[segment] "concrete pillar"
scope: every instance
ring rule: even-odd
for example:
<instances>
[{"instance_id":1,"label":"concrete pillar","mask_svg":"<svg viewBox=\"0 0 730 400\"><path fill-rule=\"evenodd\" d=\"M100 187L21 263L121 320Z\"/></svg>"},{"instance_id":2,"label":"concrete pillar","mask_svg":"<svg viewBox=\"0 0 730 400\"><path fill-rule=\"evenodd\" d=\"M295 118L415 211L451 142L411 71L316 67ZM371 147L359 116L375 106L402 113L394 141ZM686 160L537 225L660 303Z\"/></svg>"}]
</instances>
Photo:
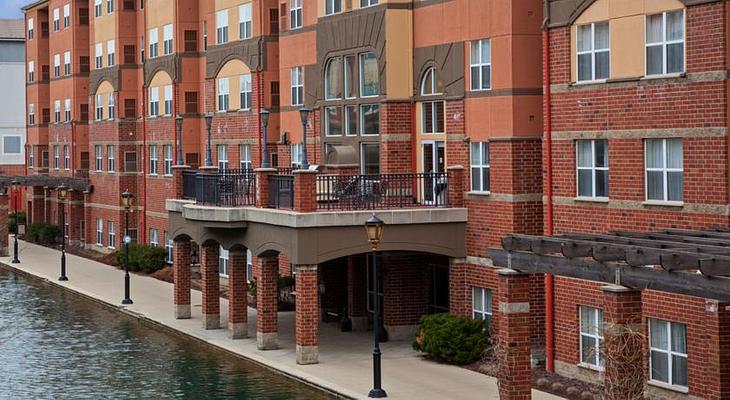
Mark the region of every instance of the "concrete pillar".
<instances>
[{"instance_id":1,"label":"concrete pillar","mask_svg":"<svg viewBox=\"0 0 730 400\"><path fill-rule=\"evenodd\" d=\"M10 223L9 212L12 210L9 210L9 196L8 192L3 189L0 189L0 256L9 256L9 221Z\"/></svg>"},{"instance_id":2,"label":"concrete pillar","mask_svg":"<svg viewBox=\"0 0 730 400\"><path fill-rule=\"evenodd\" d=\"M278 333L278 275L279 263L278 256L272 257L259 257L260 267L260 279L257 280L257 288L256 292L257 300L257 346L259 350L270 350L278 348L277 331Z\"/></svg>"},{"instance_id":3,"label":"concrete pillar","mask_svg":"<svg viewBox=\"0 0 730 400\"><path fill-rule=\"evenodd\" d=\"M176 319L187 319L191 318L191 263L190 259L191 249L191 244L189 240L175 240L173 243L173 267L174 289L174 315Z\"/></svg>"},{"instance_id":4,"label":"concrete pillar","mask_svg":"<svg viewBox=\"0 0 730 400\"><path fill-rule=\"evenodd\" d=\"M246 251L241 249L230 250L229 257L228 301L228 331L230 339L237 339L248 337L247 321L247 262Z\"/></svg>"},{"instance_id":5,"label":"concrete pillar","mask_svg":"<svg viewBox=\"0 0 730 400\"><path fill-rule=\"evenodd\" d=\"M348 256L347 265L348 314L352 322L352 327L353 331L368 331L367 293L367 269L364 262L357 262L360 260L364 261L364 258L360 257Z\"/></svg>"},{"instance_id":6,"label":"concrete pillar","mask_svg":"<svg viewBox=\"0 0 730 400\"><path fill-rule=\"evenodd\" d=\"M466 259L460 258L450 258L449 277L449 312L454 315L465 317L471 315L471 298L466 280Z\"/></svg>"},{"instance_id":7,"label":"concrete pillar","mask_svg":"<svg viewBox=\"0 0 730 400\"><path fill-rule=\"evenodd\" d=\"M308 170L298 170L293 172L294 176L294 201L293 210L299 212L312 212L316 211L317 204L316 193L316 180L317 172Z\"/></svg>"},{"instance_id":8,"label":"concrete pillar","mask_svg":"<svg viewBox=\"0 0 730 400\"><path fill-rule=\"evenodd\" d=\"M705 316L706 326L706 335L708 338L708 347L705 371L706 381L709 384L707 390L703 397L707 399L717 400L730 398L730 304L707 299L706 302Z\"/></svg>"},{"instance_id":9,"label":"concrete pillar","mask_svg":"<svg viewBox=\"0 0 730 400\"><path fill-rule=\"evenodd\" d=\"M318 336L319 314L318 271L318 265L295 265L296 275L296 360L297 364L305 365L318 363Z\"/></svg>"},{"instance_id":10,"label":"concrete pillar","mask_svg":"<svg viewBox=\"0 0 730 400\"><path fill-rule=\"evenodd\" d=\"M605 398L609 400L619 400L627 398L628 394L622 378L627 374L633 375L639 373L643 375L644 357L636 357L637 354L643 354L642 348L643 342L632 336L632 333L641 332L642 310L641 291L615 285L602 286L604 297L604 343L605 353L611 356L604 357L605 377ZM631 393L643 399L643 385L640 386L641 393Z\"/></svg>"},{"instance_id":11,"label":"concrete pillar","mask_svg":"<svg viewBox=\"0 0 730 400\"><path fill-rule=\"evenodd\" d=\"M501 400L531 400L531 361L530 357L531 345L530 332L531 328L530 307L530 275L520 273L510 269L500 269L498 273L498 294L499 306L497 316L498 321L497 350L500 370L499 375L499 392Z\"/></svg>"},{"instance_id":12,"label":"concrete pillar","mask_svg":"<svg viewBox=\"0 0 730 400\"><path fill-rule=\"evenodd\" d=\"M258 168L254 170L256 178L256 207L264 208L269 206L269 175L275 174L278 171L274 168Z\"/></svg>"},{"instance_id":13,"label":"concrete pillar","mask_svg":"<svg viewBox=\"0 0 730 400\"><path fill-rule=\"evenodd\" d=\"M219 266L219 243L201 245L200 255L200 259L202 299L202 307L203 325L206 330L216 329L220 329L220 299Z\"/></svg>"}]
</instances>

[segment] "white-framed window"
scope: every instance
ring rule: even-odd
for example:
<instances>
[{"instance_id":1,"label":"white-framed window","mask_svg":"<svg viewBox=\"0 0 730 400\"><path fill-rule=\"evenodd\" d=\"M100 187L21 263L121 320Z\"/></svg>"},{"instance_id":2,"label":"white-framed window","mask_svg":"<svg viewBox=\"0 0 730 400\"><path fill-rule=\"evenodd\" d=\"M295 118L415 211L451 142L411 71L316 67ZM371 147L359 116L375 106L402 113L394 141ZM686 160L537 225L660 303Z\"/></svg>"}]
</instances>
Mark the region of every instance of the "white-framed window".
<instances>
[{"instance_id":1,"label":"white-framed window","mask_svg":"<svg viewBox=\"0 0 730 400\"><path fill-rule=\"evenodd\" d=\"M341 136L343 132L343 108L338 106L332 106L328 107L324 107L325 133L328 136Z\"/></svg>"},{"instance_id":2,"label":"white-framed window","mask_svg":"<svg viewBox=\"0 0 730 400\"><path fill-rule=\"evenodd\" d=\"M246 255L247 259L247 282L249 282L253 281L253 255L251 250L247 249Z\"/></svg>"},{"instance_id":3,"label":"white-framed window","mask_svg":"<svg viewBox=\"0 0 730 400\"><path fill-rule=\"evenodd\" d=\"M376 5L378 4L378 0L360 0L360 7L363 8Z\"/></svg>"},{"instance_id":4,"label":"white-framed window","mask_svg":"<svg viewBox=\"0 0 730 400\"><path fill-rule=\"evenodd\" d=\"M53 31L55 32L60 30L60 11L58 8L54 8L53 11Z\"/></svg>"},{"instance_id":5,"label":"white-framed window","mask_svg":"<svg viewBox=\"0 0 730 400\"><path fill-rule=\"evenodd\" d=\"M111 40L107 41L107 66L114 66L115 64L115 40Z\"/></svg>"},{"instance_id":6,"label":"white-framed window","mask_svg":"<svg viewBox=\"0 0 730 400\"><path fill-rule=\"evenodd\" d=\"M96 245L101 246L103 246L103 220L97 217L96 222Z\"/></svg>"},{"instance_id":7,"label":"white-framed window","mask_svg":"<svg viewBox=\"0 0 730 400\"><path fill-rule=\"evenodd\" d=\"M64 28L66 28L70 26L70 4L65 4L63 7L63 24Z\"/></svg>"},{"instance_id":8,"label":"white-framed window","mask_svg":"<svg viewBox=\"0 0 730 400\"><path fill-rule=\"evenodd\" d=\"M36 146L31 145L29 146L28 157L28 166L29 168L33 168L34 166L34 147Z\"/></svg>"},{"instance_id":9,"label":"white-framed window","mask_svg":"<svg viewBox=\"0 0 730 400\"><path fill-rule=\"evenodd\" d=\"M164 116L168 116L172 115L173 109L173 85L167 85L163 87L164 99Z\"/></svg>"},{"instance_id":10,"label":"white-framed window","mask_svg":"<svg viewBox=\"0 0 730 400\"><path fill-rule=\"evenodd\" d=\"M490 161L489 142L472 142L470 146L471 178L471 191L478 192L488 193L490 190Z\"/></svg>"},{"instance_id":11,"label":"white-framed window","mask_svg":"<svg viewBox=\"0 0 730 400\"><path fill-rule=\"evenodd\" d=\"M22 137L18 135L4 135L2 142L2 153L9 155L21 155L22 140L23 142Z\"/></svg>"},{"instance_id":12,"label":"white-framed window","mask_svg":"<svg viewBox=\"0 0 730 400\"><path fill-rule=\"evenodd\" d=\"M216 44L223 44L228 42L228 10L221 10L216 13Z\"/></svg>"},{"instance_id":13,"label":"white-framed window","mask_svg":"<svg viewBox=\"0 0 730 400\"><path fill-rule=\"evenodd\" d=\"M228 277L229 275L229 259L230 255L229 250L224 249L222 246L219 246L219 273L221 276Z\"/></svg>"},{"instance_id":14,"label":"white-framed window","mask_svg":"<svg viewBox=\"0 0 730 400\"><path fill-rule=\"evenodd\" d=\"M103 95L98 93L95 97L95 119L98 121L102 120L104 115L103 110L104 106Z\"/></svg>"},{"instance_id":15,"label":"white-framed window","mask_svg":"<svg viewBox=\"0 0 730 400\"><path fill-rule=\"evenodd\" d=\"M157 175L158 173L158 152L157 145L153 144L154 145L149 145L149 174L153 175Z\"/></svg>"},{"instance_id":16,"label":"white-framed window","mask_svg":"<svg viewBox=\"0 0 730 400\"><path fill-rule=\"evenodd\" d=\"M114 119L116 114L115 109L116 105L115 104L115 94L113 93L109 93L108 98L108 119L112 120Z\"/></svg>"},{"instance_id":17,"label":"white-framed window","mask_svg":"<svg viewBox=\"0 0 730 400\"><path fill-rule=\"evenodd\" d=\"M54 77L60 77L61 75L61 58L60 54L55 54L54 57Z\"/></svg>"},{"instance_id":18,"label":"white-framed window","mask_svg":"<svg viewBox=\"0 0 730 400\"><path fill-rule=\"evenodd\" d=\"M342 11L342 0L325 0L325 15L331 15L335 14L343 12Z\"/></svg>"},{"instance_id":19,"label":"white-framed window","mask_svg":"<svg viewBox=\"0 0 730 400\"><path fill-rule=\"evenodd\" d=\"M158 28L153 28L149 30L149 51L148 58L154 58L158 56L158 45L159 37Z\"/></svg>"},{"instance_id":20,"label":"white-framed window","mask_svg":"<svg viewBox=\"0 0 730 400\"><path fill-rule=\"evenodd\" d=\"M580 352L580 363L598 369L603 369L603 358L601 354L601 350L603 345L604 335L603 336L604 327L603 310L597 308L585 306L579 306L580 330L579 344Z\"/></svg>"},{"instance_id":21,"label":"white-framed window","mask_svg":"<svg viewBox=\"0 0 730 400\"><path fill-rule=\"evenodd\" d=\"M34 36L34 18L28 18L27 22L27 26L28 32L27 34L28 40L33 40Z\"/></svg>"},{"instance_id":22,"label":"white-framed window","mask_svg":"<svg viewBox=\"0 0 730 400\"><path fill-rule=\"evenodd\" d=\"M470 71L471 91L487 90L491 89L491 39L483 39L476 41L472 41L470 48Z\"/></svg>"},{"instance_id":23,"label":"white-framed window","mask_svg":"<svg viewBox=\"0 0 730 400\"><path fill-rule=\"evenodd\" d=\"M687 350L686 325L679 323L650 318L648 319L649 325L650 347L649 366L650 372L649 381L685 389L688 387Z\"/></svg>"},{"instance_id":24,"label":"white-framed window","mask_svg":"<svg viewBox=\"0 0 730 400\"><path fill-rule=\"evenodd\" d=\"M115 223L112 221L108 221L108 247L111 248L115 248L116 246L116 240Z\"/></svg>"},{"instance_id":25,"label":"white-framed window","mask_svg":"<svg viewBox=\"0 0 730 400\"><path fill-rule=\"evenodd\" d=\"M293 168L297 168L301 167L303 156L303 146L300 142L296 144L292 144L291 147L291 163Z\"/></svg>"},{"instance_id":26,"label":"white-framed window","mask_svg":"<svg viewBox=\"0 0 730 400\"><path fill-rule=\"evenodd\" d=\"M290 18L290 30L298 29L302 27L303 22L302 19L302 0L290 0L290 8L289 12Z\"/></svg>"},{"instance_id":27,"label":"white-framed window","mask_svg":"<svg viewBox=\"0 0 730 400\"><path fill-rule=\"evenodd\" d=\"M303 105L303 89L304 85L303 80L303 67L295 67L291 69L291 106L298 106Z\"/></svg>"},{"instance_id":28,"label":"white-framed window","mask_svg":"<svg viewBox=\"0 0 730 400\"><path fill-rule=\"evenodd\" d=\"M358 67L355 55L347 55L343 57L344 63L343 62L344 76L344 95L346 99L353 99L357 97L356 91L358 87Z\"/></svg>"},{"instance_id":29,"label":"white-framed window","mask_svg":"<svg viewBox=\"0 0 730 400\"><path fill-rule=\"evenodd\" d=\"M217 107L217 111L221 112L229 110L229 77L218 78L218 93L217 97L218 101Z\"/></svg>"},{"instance_id":30,"label":"white-framed window","mask_svg":"<svg viewBox=\"0 0 730 400\"><path fill-rule=\"evenodd\" d=\"M95 17L100 17L102 14L102 0L95 0L94 3L94 13Z\"/></svg>"},{"instance_id":31,"label":"white-framed window","mask_svg":"<svg viewBox=\"0 0 730 400\"><path fill-rule=\"evenodd\" d=\"M443 133L445 130L445 108L443 99L434 101L423 101L421 104L421 125L422 133ZM442 94L443 90L443 86L434 67L430 67L425 73L422 80L420 94L425 97L430 96L436 96Z\"/></svg>"},{"instance_id":32,"label":"white-framed window","mask_svg":"<svg viewBox=\"0 0 730 400\"><path fill-rule=\"evenodd\" d=\"M337 100L342 98L342 59L339 57L334 57L327 61L325 72L324 88L325 96L325 100Z\"/></svg>"},{"instance_id":33,"label":"white-framed window","mask_svg":"<svg viewBox=\"0 0 730 400\"><path fill-rule=\"evenodd\" d=\"M168 55L173 53L173 24L168 24L163 26L163 54Z\"/></svg>"},{"instance_id":34,"label":"white-framed window","mask_svg":"<svg viewBox=\"0 0 730 400\"><path fill-rule=\"evenodd\" d=\"M72 103L71 99L65 99L64 104L64 120L65 122L69 122L71 121L72 113Z\"/></svg>"},{"instance_id":35,"label":"white-framed window","mask_svg":"<svg viewBox=\"0 0 730 400\"><path fill-rule=\"evenodd\" d=\"M360 142L360 173L366 175L375 175L380 174L380 146L378 143L366 142Z\"/></svg>"},{"instance_id":36,"label":"white-framed window","mask_svg":"<svg viewBox=\"0 0 730 400\"><path fill-rule=\"evenodd\" d=\"M67 144L63 146L64 164L64 169L66 170L70 170L70 148L68 144Z\"/></svg>"},{"instance_id":37,"label":"white-framed window","mask_svg":"<svg viewBox=\"0 0 730 400\"><path fill-rule=\"evenodd\" d=\"M646 191L646 199L649 201L658 201L679 202L683 201L683 146L682 139L645 139Z\"/></svg>"},{"instance_id":38,"label":"white-framed window","mask_svg":"<svg viewBox=\"0 0 730 400\"><path fill-rule=\"evenodd\" d=\"M166 230L164 233L165 247L167 251L167 260L165 260L169 263L173 263L173 240L170 236Z\"/></svg>"},{"instance_id":39,"label":"white-framed window","mask_svg":"<svg viewBox=\"0 0 730 400\"><path fill-rule=\"evenodd\" d=\"M58 145L54 145L53 148L53 155L54 153L53 162L53 166L56 170L60 169L60 146Z\"/></svg>"},{"instance_id":40,"label":"white-framed window","mask_svg":"<svg viewBox=\"0 0 730 400\"><path fill-rule=\"evenodd\" d=\"M151 117L159 116L159 87L151 87L149 90L150 94L149 95L150 100L149 101L149 112Z\"/></svg>"},{"instance_id":41,"label":"white-framed window","mask_svg":"<svg viewBox=\"0 0 730 400\"><path fill-rule=\"evenodd\" d=\"M35 104L31 102L28 106L28 123L31 127L35 125Z\"/></svg>"},{"instance_id":42,"label":"white-framed window","mask_svg":"<svg viewBox=\"0 0 730 400\"><path fill-rule=\"evenodd\" d=\"M96 43L95 46L95 69L99 69L103 67L103 44L101 43Z\"/></svg>"},{"instance_id":43,"label":"white-framed window","mask_svg":"<svg viewBox=\"0 0 730 400\"><path fill-rule=\"evenodd\" d=\"M107 14L110 14L114 12L114 0L107 0L106 4L107 6Z\"/></svg>"},{"instance_id":44,"label":"white-framed window","mask_svg":"<svg viewBox=\"0 0 730 400\"><path fill-rule=\"evenodd\" d=\"M253 166L251 158L251 144L241 144L239 148L240 156L240 169L245 170L252 170Z\"/></svg>"},{"instance_id":45,"label":"white-framed window","mask_svg":"<svg viewBox=\"0 0 730 400\"><path fill-rule=\"evenodd\" d=\"M66 76L71 75L72 72L71 67L71 53L70 51L66 51L65 53L64 51L64 75Z\"/></svg>"},{"instance_id":46,"label":"white-framed window","mask_svg":"<svg viewBox=\"0 0 730 400\"><path fill-rule=\"evenodd\" d=\"M228 148L226 144L217 144L218 167L219 171L224 171L228 169L229 162L228 157Z\"/></svg>"},{"instance_id":47,"label":"white-framed window","mask_svg":"<svg viewBox=\"0 0 730 400\"><path fill-rule=\"evenodd\" d=\"M488 330L491 328L492 318L492 290L486 288L476 287L472 287L472 318L476 320L483 320L485 329Z\"/></svg>"},{"instance_id":48,"label":"white-framed window","mask_svg":"<svg viewBox=\"0 0 730 400\"><path fill-rule=\"evenodd\" d=\"M173 155L173 146L169 144L163 146L164 166L164 175L172 175Z\"/></svg>"},{"instance_id":49,"label":"white-framed window","mask_svg":"<svg viewBox=\"0 0 730 400\"><path fill-rule=\"evenodd\" d=\"M239 39L248 39L252 37L252 3L248 3L239 6Z\"/></svg>"},{"instance_id":50,"label":"white-framed window","mask_svg":"<svg viewBox=\"0 0 730 400\"><path fill-rule=\"evenodd\" d=\"M358 119L357 110L357 106L353 105L348 105L344 107L344 116L345 120L344 123L345 134L348 136L354 136L358 134L357 125Z\"/></svg>"},{"instance_id":51,"label":"white-framed window","mask_svg":"<svg viewBox=\"0 0 730 400\"><path fill-rule=\"evenodd\" d=\"M103 147L100 145L95 145L95 170L100 173L103 169Z\"/></svg>"},{"instance_id":52,"label":"white-framed window","mask_svg":"<svg viewBox=\"0 0 730 400\"><path fill-rule=\"evenodd\" d=\"M245 110L251 109L252 105L252 78L251 74L245 74L240 76L239 86L240 96L240 109Z\"/></svg>"},{"instance_id":53,"label":"white-framed window","mask_svg":"<svg viewBox=\"0 0 730 400\"><path fill-rule=\"evenodd\" d=\"M159 231L155 228L150 228L149 237L149 242L151 247L158 247L159 243L158 244L159 238Z\"/></svg>"},{"instance_id":54,"label":"white-framed window","mask_svg":"<svg viewBox=\"0 0 730 400\"><path fill-rule=\"evenodd\" d=\"M360 123L361 135L379 135L379 104L365 104L360 106Z\"/></svg>"},{"instance_id":55,"label":"white-framed window","mask_svg":"<svg viewBox=\"0 0 730 400\"><path fill-rule=\"evenodd\" d=\"M113 145L107 145L107 171L110 172L115 172L116 168L115 155L115 146Z\"/></svg>"},{"instance_id":56,"label":"white-framed window","mask_svg":"<svg viewBox=\"0 0 730 400\"><path fill-rule=\"evenodd\" d=\"M604 80L608 78L610 73L610 37L609 24L607 21L577 26L577 42L576 46L577 52L577 81L591 81Z\"/></svg>"},{"instance_id":57,"label":"white-framed window","mask_svg":"<svg viewBox=\"0 0 730 400\"><path fill-rule=\"evenodd\" d=\"M665 12L660 14L650 15L646 17L646 76L679 73L684 72L685 66L685 31L684 10Z\"/></svg>"},{"instance_id":58,"label":"white-framed window","mask_svg":"<svg viewBox=\"0 0 730 400\"><path fill-rule=\"evenodd\" d=\"M28 82L34 82L34 73L35 71L34 64L35 66L34 61L29 61L28 64Z\"/></svg>"},{"instance_id":59,"label":"white-framed window","mask_svg":"<svg viewBox=\"0 0 730 400\"><path fill-rule=\"evenodd\" d=\"M360 97L375 97L380 94L379 77L379 69L376 55L372 52L367 52L359 55L359 65L360 93Z\"/></svg>"},{"instance_id":60,"label":"white-framed window","mask_svg":"<svg viewBox=\"0 0 730 400\"><path fill-rule=\"evenodd\" d=\"M55 100L54 103L54 122L58 123L61 122L61 100Z\"/></svg>"},{"instance_id":61,"label":"white-framed window","mask_svg":"<svg viewBox=\"0 0 730 400\"><path fill-rule=\"evenodd\" d=\"M609 185L608 144L608 140L576 140L576 165L577 197L607 198Z\"/></svg>"}]
</instances>

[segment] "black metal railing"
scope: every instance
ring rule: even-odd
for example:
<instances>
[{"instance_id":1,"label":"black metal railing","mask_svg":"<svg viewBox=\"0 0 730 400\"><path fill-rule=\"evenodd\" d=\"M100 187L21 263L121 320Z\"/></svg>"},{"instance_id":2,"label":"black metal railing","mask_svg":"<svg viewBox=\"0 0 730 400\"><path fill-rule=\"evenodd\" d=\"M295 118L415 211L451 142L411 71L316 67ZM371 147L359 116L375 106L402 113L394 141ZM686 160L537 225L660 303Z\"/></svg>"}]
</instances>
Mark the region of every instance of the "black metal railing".
<instances>
[{"instance_id":1,"label":"black metal railing","mask_svg":"<svg viewBox=\"0 0 730 400\"><path fill-rule=\"evenodd\" d=\"M289 209L293 208L294 200L294 175L269 175L269 207L274 208L278 208Z\"/></svg>"},{"instance_id":2,"label":"black metal railing","mask_svg":"<svg viewBox=\"0 0 730 400\"><path fill-rule=\"evenodd\" d=\"M238 169L232 169L212 173L199 171L195 176L195 198L198 203L203 204L219 206L235 207L244 206L251 206L255 205L256 182L255 175L252 170L246 169L242 170Z\"/></svg>"},{"instance_id":3,"label":"black metal railing","mask_svg":"<svg viewBox=\"0 0 730 400\"><path fill-rule=\"evenodd\" d=\"M197 170L183 170L183 191L182 198L188 200L196 200L196 176L198 172Z\"/></svg>"},{"instance_id":4,"label":"black metal railing","mask_svg":"<svg viewBox=\"0 0 730 400\"><path fill-rule=\"evenodd\" d=\"M279 175L292 175L294 170L295 171L301 168L300 167L296 165L289 167L276 167L278 176Z\"/></svg>"},{"instance_id":5,"label":"black metal railing","mask_svg":"<svg viewBox=\"0 0 730 400\"><path fill-rule=\"evenodd\" d=\"M448 192L449 188L447 173L410 173L406 174L341 175L318 175L316 181L317 209L322 210L359 210L421 207L443 207L448 206Z\"/></svg>"}]
</instances>

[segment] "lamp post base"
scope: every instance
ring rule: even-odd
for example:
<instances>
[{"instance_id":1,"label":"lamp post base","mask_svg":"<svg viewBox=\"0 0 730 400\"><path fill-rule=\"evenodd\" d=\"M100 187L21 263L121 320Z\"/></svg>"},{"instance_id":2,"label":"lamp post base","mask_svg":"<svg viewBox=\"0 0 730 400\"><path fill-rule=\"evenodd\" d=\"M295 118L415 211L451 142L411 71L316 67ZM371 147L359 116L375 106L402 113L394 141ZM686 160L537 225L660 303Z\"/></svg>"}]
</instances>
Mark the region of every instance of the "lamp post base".
<instances>
[{"instance_id":1,"label":"lamp post base","mask_svg":"<svg viewBox=\"0 0 730 400\"><path fill-rule=\"evenodd\" d=\"M128 298L121 300L121 304L125 305L129 305L134 303L133 302L131 299Z\"/></svg>"},{"instance_id":2,"label":"lamp post base","mask_svg":"<svg viewBox=\"0 0 730 400\"><path fill-rule=\"evenodd\" d=\"M11 262L11 263L16 264L20 263L21 262L17 259L13 259Z\"/></svg>"},{"instance_id":3,"label":"lamp post base","mask_svg":"<svg viewBox=\"0 0 730 400\"><path fill-rule=\"evenodd\" d=\"M387 397L387 395L385 391L381 388L373 388L375 389L371 389L368 395L369 398L383 398Z\"/></svg>"},{"instance_id":4,"label":"lamp post base","mask_svg":"<svg viewBox=\"0 0 730 400\"><path fill-rule=\"evenodd\" d=\"M66 276L62 276L57 280L62 281L68 281L68 278Z\"/></svg>"}]
</instances>

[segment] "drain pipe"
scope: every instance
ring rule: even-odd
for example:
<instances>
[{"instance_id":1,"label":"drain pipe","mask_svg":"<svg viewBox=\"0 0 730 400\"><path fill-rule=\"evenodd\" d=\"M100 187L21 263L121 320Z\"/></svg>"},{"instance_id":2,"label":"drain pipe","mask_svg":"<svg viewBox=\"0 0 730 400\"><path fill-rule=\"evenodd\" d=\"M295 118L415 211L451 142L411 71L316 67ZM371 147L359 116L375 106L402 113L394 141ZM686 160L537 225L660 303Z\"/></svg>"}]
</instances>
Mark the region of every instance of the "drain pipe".
<instances>
[{"instance_id":1,"label":"drain pipe","mask_svg":"<svg viewBox=\"0 0 730 400\"><path fill-rule=\"evenodd\" d=\"M549 30L548 26L549 16L549 6L545 2L542 39L543 57L544 100L545 134L546 180L545 188L546 194L546 234L550 236L554 234L553 219L552 163L551 113L551 85L549 61ZM550 373L554 373L554 283L552 274L545 274L544 284L545 298L545 312L546 370Z\"/></svg>"}]
</instances>

